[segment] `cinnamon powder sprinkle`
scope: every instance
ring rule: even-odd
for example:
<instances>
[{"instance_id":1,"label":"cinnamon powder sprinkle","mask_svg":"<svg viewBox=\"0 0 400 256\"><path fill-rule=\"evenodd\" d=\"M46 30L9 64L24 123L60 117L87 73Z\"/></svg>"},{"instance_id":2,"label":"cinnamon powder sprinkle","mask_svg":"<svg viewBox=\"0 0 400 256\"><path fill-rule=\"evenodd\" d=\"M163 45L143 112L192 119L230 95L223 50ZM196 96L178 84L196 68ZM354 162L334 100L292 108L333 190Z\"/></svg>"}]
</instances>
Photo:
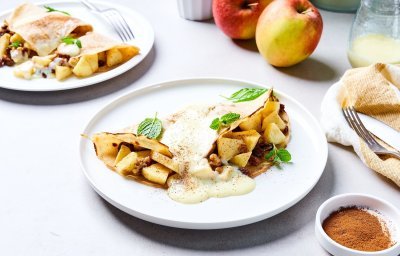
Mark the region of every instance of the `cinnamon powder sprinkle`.
<instances>
[{"instance_id":1,"label":"cinnamon powder sprinkle","mask_svg":"<svg viewBox=\"0 0 400 256\"><path fill-rule=\"evenodd\" d=\"M376 216L370 213L365 209L352 206L353 207L341 208L337 211L332 213L327 219L325 219L322 226L328 236L338 243L349 248L361 251L380 251L388 248L392 246L392 241L385 223Z\"/></svg>"}]
</instances>

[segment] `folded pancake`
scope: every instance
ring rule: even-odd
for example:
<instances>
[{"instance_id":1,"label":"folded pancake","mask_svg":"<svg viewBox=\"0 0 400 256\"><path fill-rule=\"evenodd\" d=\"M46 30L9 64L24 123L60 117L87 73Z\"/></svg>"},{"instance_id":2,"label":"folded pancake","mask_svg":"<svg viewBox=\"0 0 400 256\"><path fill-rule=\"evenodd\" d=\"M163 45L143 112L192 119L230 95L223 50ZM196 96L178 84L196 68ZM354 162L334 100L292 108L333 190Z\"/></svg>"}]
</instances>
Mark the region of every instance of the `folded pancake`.
<instances>
[{"instance_id":1,"label":"folded pancake","mask_svg":"<svg viewBox=\"0 0 400 256\"><path fill-rule=\"evenodd\" d=\"M82 47L79 54L75 56L72 56L69 62L74 68L73 73L79 77L85 77L97 72L103 72L108 70L115 66L125 62L129 60L136 55L139 54L139 48L135 46L119 42L98 33L90 32L83 36L78 38ZM61 44L57 51L63 54L68 53L63 51L64 48L70 47L70 45Z\"/></svg>"},{"instance_id":2,"label":"folded pancake","mask_svg":"<svg viewBox=\"0 0 400 256\"><path fill-rule=\"evenodd\" d=\"M49 12L44 8L29 3L25 3L17 7L6 20L9 30L20 35L39 56L45 56L54 51L61 42L61 39L72 34L79 36L84 35L86 32L94 30L91 25L82 21L81 20L59 12Z\"/></svg>"},{"instance_id":3,"label":"folded pancake","mask_svg":"<svg viewBox=\"0 0 400 256\"><path fill-rule=\"evenodd\" d=\"M121 52L122 58L122 63L130 59L139 53L139 48L135 46L119 42L101 34L93 32L91 32L79 38L82 44L81 52L79 56L95 54L101 53L110 50L117 50Z\"/></svg>"},{"instance_id":4,"label":"folded pancake","mask_svg":"<svg viewBox=\"0 0 400 256\"><path fill-rule=\"evenodd\" d=\"M266 171L273 163L263 157L275 147L280 148L285 148L290 138L288 117L282 106L270 90L254 100L240 103L232 103L228 102L213 104L191 105L171 115L162 121L164 130L159 141L153 140L150 146L136 141L143 136L136 136L137 126L129 128L118 134L102 133L95 134L92 138L98 158L104 162L107 166L125 176L130 175L137 176L167 187L169 196L174 200L184 203L199 203L211 197L221 197L245 194L253 190L255 186L255 182L252 178ZM211 121L229 113L239 114L240 118L229 126L221 128L217 131L210 128ZM131 152L136 152L134 167L123 174L117 166L132 163L128 157ZM136 162L141 157L137 154L147 157L146 161ZM151 151L145 154L139 152Z\"/></svg>"}]
</instances>

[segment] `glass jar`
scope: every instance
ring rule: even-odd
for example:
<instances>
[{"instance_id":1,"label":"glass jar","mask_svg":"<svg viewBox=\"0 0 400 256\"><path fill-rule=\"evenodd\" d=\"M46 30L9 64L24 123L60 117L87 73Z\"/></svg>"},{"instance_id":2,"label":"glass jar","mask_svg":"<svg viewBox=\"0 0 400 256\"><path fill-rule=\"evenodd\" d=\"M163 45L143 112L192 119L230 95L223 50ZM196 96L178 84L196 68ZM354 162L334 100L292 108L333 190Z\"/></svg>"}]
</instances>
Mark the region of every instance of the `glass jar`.
<instances>
[{"instance_id":1,"label":"glass jar","mask_svg":"<svg viewBox=\"0 0 400 256\"><path fill-rule=\"evenodd\" d=\"M349 46L347 54L350 62L353 67L361 67L370 65L378 62L385 63L400 63L400 0L362 0L360 7L354 20L349 39Z\"/></svg>"},{"instance_id":2,"label":"glass jar","mask_svg":"<svg viewBox=\"0 0 400 256\"><path fill-rule=\"evenodd\" d=\"M356 12L360 4L360 0L311 0L311 1L316 7L330 11L345 12Z\"/></svg>"}]
</instances>

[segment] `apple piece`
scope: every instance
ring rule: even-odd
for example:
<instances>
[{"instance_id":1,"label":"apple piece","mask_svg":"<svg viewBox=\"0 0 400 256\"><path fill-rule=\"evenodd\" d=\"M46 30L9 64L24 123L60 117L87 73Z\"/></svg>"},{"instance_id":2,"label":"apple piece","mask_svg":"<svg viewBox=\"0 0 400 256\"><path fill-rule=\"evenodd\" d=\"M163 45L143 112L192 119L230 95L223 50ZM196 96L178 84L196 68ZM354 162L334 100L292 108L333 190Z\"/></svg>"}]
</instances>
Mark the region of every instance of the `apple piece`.
<instances>
[{"instance_id":1,"label":"apple piece","mask_svg":"<svg viewBox=\"0 0 400 256\"><path fill-rule=\"evenodd\" d=\"M26 42L25 41L18 33L13 34L10 38L10 42L13 43L17 42L22 43Z\"/></svg>"},{"instance_id":2,"label":"apple piece","mask_svg":"<svg viewBox=\"0 0 400 256\"><path fill-rule=\"evenodd\" d=\"M86 55L81 58L86 58L86 59L90 66L94 74L98 69L99 68L98 63L98 55L96 54L92 54L90 55Z\"/></svg>"},{"instance_id":3,"label":"apple piece","mask_svg":"<svg viewBox=\"0 0 400 256\"><path fill-rule=\"evenodd\" d=\"M69 77L72 73L72 69L70 67L64 66L58 66L58 64L55 68L55 73L56 79L60 81L65 79Z\"/></svg>"},{"instance_id":4,"label":"apple piece","mask_svg":"<svg viewBox=\"0 0 400 256\"><path fill-rule=\"evenodd\" d=\"M89 76L93 74L93 72L92 68L90 64L86 59L87 58L81 57L74 67L73 70L72 70L75 75L79 77L85 77Z\"/></svg>"},{"instance_id":5,"label":"apple piece","mask_svg":"<svg viewBox=\"0 0 400 256\"><path fill-rule=\"evenodd\" d=\"M136 152L139 158L143 158L150 157L151 153L151 151L149 150L144 150L142 151L138 151Z\"/></svg>"},{"instance_id":6,"label":"apple piece","mask_svg":"<svg viewBox=\"0 0 400 256\"><path fill-rule=\"evenodd\" d=\"M137 153L135 152L131 152L127 155L121 160L116 164L116 170L120 175L125 176L127 175L134 170L138 159Z\"/></svg>"},{"instance_id":7,"label":"apple piece","mask_svg":"<svg viewBox=\"0 0 400 256\"><path fill-rule=\"evenodd\" d=\"M118 153L114 162L114 165L116 165L132 151L129 149L130 148L124 145L121 145L120 149L119 149Z\"/></svg>"},{"instance_id":8,"label":"apple piece","mask_svg":"<svg viewBox=\"0 0 400 256\"><path fill-rule=\"evenodd\" d=\"M53 55L43 56L42 57L38 56L34 56L33 55L32 60L36 67L42 68L47 67L53 60L56 56L54 53Z\"/></svg>"},{"instance_id":9,"label":"apple piece","mask_svg":"<svg viewBox=\"0 0 400 256\"><path fill-rule=\"evenodd\" d=\"M285 141L286 137L281 131L278 126L274 123L268 123L264 132L264 140L269 143L272 143L276 145L281 143Z\"/></svg>"},{"instance_id":10,"label":"apple piece","mask_svg":"<svg viewBox=\"0 0 400 256\"><path fill-rule=\"evenodd\" d=\"M179 182L180 178L179 174L172 174L174 175L170 175L167 180L167 182L166 182L168 187L172 186L174 183Z\"/></svg>"},{"instance_id":11,"label":"apple piece","mask_svg":"<svg viewBox=\"0 0 400 256\"><path fill-rule=\"evenodd\" d=\"M160 153L155 151L151 151L150 158L155 161L159 163L176 172L179 172L179 167L178 163L173 160L173 159L163 155Z\"/></svg>"},{"instance_id":12,"label":"apple piece","mask_svg":"<svg viewBox=\"0 0 400 256\"><path fill-rule=\"evenodd\" d=\"M267 101L263 109L261 110L262 114L262 118L264 118L266 117L273 112L279 112L280 108L280 102L278 101Z\"/></svg>"},{"instance_id":13,"label":"apple piece","mask_svg":"<svg viewBox=\"0 0 400 256\"><path fill-rule=\"evenodd\" d=\"M238 154L242 152L243 147L247 149L247 147L242 139L233 139L221 137L217 141L218 154L221 160L229 160L233 157Z\"/></svg>"},{"instance_id":14,"label":"apple piece","mask_svg":"<svg viewBox=\"0 0 400 256\"><path fill-rule=\"evenodd\" d=\"M225 137L237 139L242 139L246 145L248 151L252 151L254 149L258 142L261 135L255 130L248 130L250 131L232 132L228 133L223 136Z\"/></svg>"},{"instance_id":15,"label":"apple piece","mask_svg":"<svg viewBox=\"0 0 400 256\"><path fill-rule=\"evenodd\" d=\"M265 8L273 0L250 0L252 1L244 0L214 0L212 8L213 8L213 16L216 24L225 34L231 38L236 39L249 39L254 38L258 19L260 15Z\"/></svg>"},{"instance_id":16,"label":"apple piece","mask_svg":"<svg viewBox=\"0 0 400 256\"><path fill-rule=\"evenodd\" d=\"M34 72L34 65L32 61L27 61L19 65L17 65L13 71L13 74L17 77L25 79L31 79Z\"/></svg>"},{"instance_id":17,"label":"apple piece","mask_svg":"<svg viewBox=\"0 0 400 256\"><path fill-rule=\"evenodd\" d=\"M215 173L213 169L211 167L207 159L204 158L197 162L197 163L194 168L191 168L190 170L190 174L199 178L208 179L214 178L215 177Z\"/></svg>"},{"instance_id":18,"label":"apple piece","mask_svg":"<svg viewBox=\"0 0 400 256\"><path fill-rule=\"evenodd\" d=\"M115 65L120 64L123 60L123 56L119 50L115 48L111 49L106 52L106 65L109 67L111 67Z\"/></svg>"},{"instance_id":19,"label":"apple piece","mask_svg":"<svg viewBox=\"0 0 400 256\"><path fill-rule=\"evenodd\" d=\"M142 169L142 173L144 177L148 180L158 184L164 185L166 182L170 172L170 170L166 167L158 163L156 163Z\"/></svg>"},{"instance_id":20,"label":"apple piece","mask_svg":"<svg viewBox=\"0 0 400 256\"><path fill-rule=\"evenodd\" d=\"M10 43L10 36L11 38L10 34L7 33L3 35L0 38L0 57L1 57L6 54L7 49Z\"/></svg>"},{"instance_id":21,"label":"apple piece","mask_svg":"<svg viewBox=\"0 0 400 256\"><path fill-rule=\"evenodd\" d=\"M308 0L275 0L265 8L258 20L256 31L256 43L260 53L272 65L278 67L288 67L296 64L302 61L312 54L319 42L322 33L323 25L322 17L317 9Z\"/></svg>"},{"instance_id":22,"label":"apple piece","mask_svg":"<svg viewBox=\"0 0 400 256\"><path fill-rule=\"evenodd\" d=\"M256 134L249 136L243 137L243 139L247 147L248 151L253 151L253 150L257 144L261 136L259 133L256 133Z\"/></svg>"},{"instance_id":23,"label":"apple piece","mask_svg":"<svg viewBox=\"0 0 400 256\"><path fill-rule=\"evenodd\" d=\"M261 121L262 117L261 112L258 112L246 118L239 124L239 128L244 131L251 130L261 131Z\"/></svg>"},{"instance_id":24,"label":"apple piece","mask_svg":"<svg viewBox=\"0 0 400 256\"><path fill-rule=\"evenodd\" d=\"M280 117L277 112L273 112L269 115L263 120L262 129L265 130L267 125L270 123L275 123L278 127L281 130L285 129L286 125L285 123Z\"/></svg>"},{"instance_id":25,"label":"apple piece","mask_svg":"<svg viewBox=\"0 0 400 256\"><path fill-rule=\"evenodd\" d=\"M239 154L233 157L230 161L232 163L238 166L239 167L245 167L247 164L249 160L252 153L251 150L250 152Z\"/></svg>"}]
</instances>

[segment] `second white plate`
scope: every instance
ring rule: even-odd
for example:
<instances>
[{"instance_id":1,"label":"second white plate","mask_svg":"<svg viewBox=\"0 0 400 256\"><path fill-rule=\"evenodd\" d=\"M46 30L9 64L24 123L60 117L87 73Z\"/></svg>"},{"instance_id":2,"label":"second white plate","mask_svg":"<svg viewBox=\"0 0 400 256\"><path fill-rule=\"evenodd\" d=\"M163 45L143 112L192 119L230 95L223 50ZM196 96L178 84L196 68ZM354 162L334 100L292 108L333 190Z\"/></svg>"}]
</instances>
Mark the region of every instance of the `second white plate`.
<instances>
[{"instance_id":1,"label":"second white plate","mask_svg":"<svg viewBox=\"0 0 400 256\"><path fill-rule=\"evenodd\" d=\"M90 1L100 9L115 8L122 14L132 30L133 34L135 35L135 39L128 43L140 47L140 54L134 57L130 60L104 73L99 73L89 77L80 79L72 76L64 81L58 81L55 79L39 79L25 80L18 78L13 75L13 67L4 67L0 68L0 87L14 90L27 91L55 91L78 88L102 82L115 77L129 70L139 64L145 58L152 48L154 41L154 33L153 29L147 20L140 14L129 8L125 8L113 3L100 2L96 1ZM106 35L119 41L120 39L109 23L101 17L87 9L82 3L71 1L48 1L43 3L39 3L36 5L48 5L59 10L67 11L73 16L91 24L96 32ZM11 10L0 14L0 21L3 21L11 12Z\"/></svg>"},{"instance_id":2,"label":"second white plate","mask_svg":"<svg viewBox=\"0 0 400 256\"><path fill-rule=\"evenodd\" d=\"M284 165L283 170L273 169L255 179L257 184L256 189L251 193L241 196L235 196L223 198L213 198L199 204L189 205L178 203L170 199L165 190L149 187L124 178L111 171L97 158L91 140L82 138L80 142L80 150L81 164L85 175L95 190L106 200L118 208L132 215L145 220L167 226L195 229L214 229L238 226L248 224L268 218L283 211L293 205L305 196L315 185L323 172L327 159L327 144L326 139L316 119L299 103L289 96L274 90L274 92L283 104L290 118L292 127L292 138L288 146L293 158L293 164ZM141 121L146 117L152 117L156 111L161 118L187 105L198 102L219 102L223 100L219 95L228 95L244 87L263 87L262 85L244 81L202 78L173 81L158 84L134 91L113 101L93 116L83 132L90 136L96 132L107 131L114 131Z\"/></svg>"}]
</instances>

